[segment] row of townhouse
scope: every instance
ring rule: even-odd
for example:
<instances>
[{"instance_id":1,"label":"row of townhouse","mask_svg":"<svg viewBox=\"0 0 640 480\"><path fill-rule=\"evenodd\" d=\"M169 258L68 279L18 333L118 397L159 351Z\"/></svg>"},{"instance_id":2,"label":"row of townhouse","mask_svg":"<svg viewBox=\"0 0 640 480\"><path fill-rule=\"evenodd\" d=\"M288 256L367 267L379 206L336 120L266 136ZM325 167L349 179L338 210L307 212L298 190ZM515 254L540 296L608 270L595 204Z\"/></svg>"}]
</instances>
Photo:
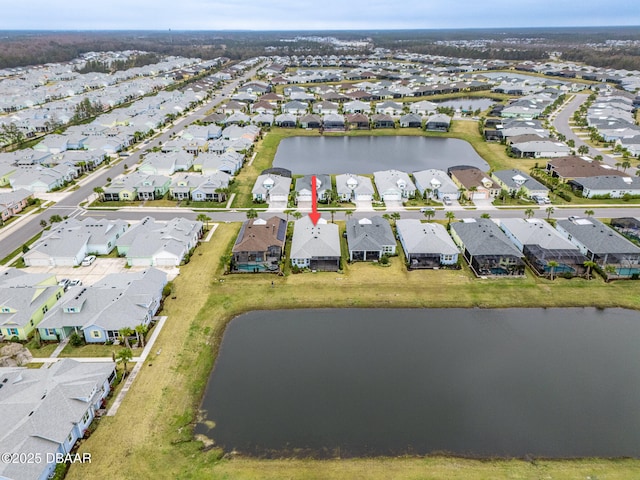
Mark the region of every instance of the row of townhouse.
<instances>
[{"instance_id":1,"label":"row of townhouse","mask_svg":"<svg viewBox=\"0 0 640 480\"><path fill-rule=\"evenodd\" d=\"M533 197L548 198L549 191L546 187L526 173L516 169L496 171L488 174L475 167L467 166L449 167L447 172L436 169L429 169L415 172L411 175L394 169L373 172L373 183L368 176L349 174L340 174L335 176L335 184L330 176L325 174L307 175L296 179L293 189L293 199L295 204L304 208L309 207L312 197L311 177L316 176L316 198L321 202L333 197L330 192L335 189L338 200L346 202L372 201L377 198L385 202L399 202L418 196L439 201L458 200L462 192L468 200L494 199L503 190L513 195L517 194L529 198ZM291 178L273 173L264 173L257 178L252 191L254 202L280 202L287 201L293 184Z\"/></svg>"},{"instance_id":2,"label":"row of townhouse","mask_svg":"<svg viewBox=\"0 0 640 480\"><path fill-rule=\"evenodd\" d=\"M80 266L87 255L109 255L115 248L119 256L126 257L128 266L178 266L188 253L197 245L202 234L203 222L188 220L179 216L168 222L160 222L149 216L130 226L126 221L87 218L81 221L76 219L67 219L52 226L24 255L25 266L45 266L49 267L72 266Z\"/></svg>"}]
</instances>

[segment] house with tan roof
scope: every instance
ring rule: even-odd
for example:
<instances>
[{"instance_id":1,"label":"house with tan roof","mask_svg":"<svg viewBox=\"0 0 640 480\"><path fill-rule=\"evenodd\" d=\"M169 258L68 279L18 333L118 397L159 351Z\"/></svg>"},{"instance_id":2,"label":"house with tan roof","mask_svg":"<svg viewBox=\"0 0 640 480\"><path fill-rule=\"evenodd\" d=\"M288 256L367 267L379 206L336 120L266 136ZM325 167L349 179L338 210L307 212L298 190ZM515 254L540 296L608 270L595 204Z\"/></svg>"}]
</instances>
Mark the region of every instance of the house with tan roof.
<instances>
[{"instance_id":1,"label":"house with tan roof","mask_svg":"<svg viewBox=\"0 0 640 480\"><path fill-rule=\"evenodd\" d=\"M232 256L231 271L236 273L259 272L279 272L279 264L284 252L287 222L280 217L274 216L266 220L258 218L244 222L232 250Z\"/></svg>"}]
</instances>

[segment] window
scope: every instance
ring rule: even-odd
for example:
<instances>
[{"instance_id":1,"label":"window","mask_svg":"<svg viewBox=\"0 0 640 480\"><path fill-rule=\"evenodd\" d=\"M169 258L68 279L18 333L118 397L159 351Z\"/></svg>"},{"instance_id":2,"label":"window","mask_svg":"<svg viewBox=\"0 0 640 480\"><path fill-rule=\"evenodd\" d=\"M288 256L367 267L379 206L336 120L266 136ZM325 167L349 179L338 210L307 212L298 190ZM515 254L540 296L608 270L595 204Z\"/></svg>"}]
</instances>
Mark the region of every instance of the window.
<instances>
[{"instance_id":1,"label":"window","mask_svg":"<svg viewBox=\"0 0 640 480\"><path fill-rule=\"evenodd\" d=\"M47 336L56 336L56 332L55 329L45 329L45 332Z\"/></svg>"},{"instance_id":2,"label":"window","mask_svg":"<svg viewBox=\"0 0 640 480\"><path fill-rule=\"evenodd\" d=\"M9 328L8 330L7 328L8 335L13 336L17 336L18 334L19 333L17 328Z\"/></svg>"},{"instance_id":3,"label":"window","mask_svg":"<svg viewBox=\"0 0 640 480\"><path fill-rule=\"evenodd\" d=\"M10 313L10 308L5 307L1 307L3 308L1 309L2 313Z\"/></svg>"},{"instance_id":4,"label":"window","mask_svg":"<svg viewBox=\"0 0 640 480\"><path fill-rule=\"evenodd\" d=\"M67 440L67 441L69 444L73 444L73 432L71 432L68 437Z\"/></svg>"},{"instance_id":5,"label":"window","mask_svg":"<svg viewBox=\"0 0 640 480\"><path fill-rule=\"evenodd\" d=\"M91 337L94 338L101 338L101 332L98 330L92 330L91 333Z\"/></svg>"},{"instance_id":6,"label":"window","mask_svg":"<svg viewBox=\"0 0 640 480\"><path fill-rule=\"evenodd\" d=\"M83 423L86 423L89 419L90 415L90 411L87 411L83 417L82 420Z\"/></svg>"}]
</instances>

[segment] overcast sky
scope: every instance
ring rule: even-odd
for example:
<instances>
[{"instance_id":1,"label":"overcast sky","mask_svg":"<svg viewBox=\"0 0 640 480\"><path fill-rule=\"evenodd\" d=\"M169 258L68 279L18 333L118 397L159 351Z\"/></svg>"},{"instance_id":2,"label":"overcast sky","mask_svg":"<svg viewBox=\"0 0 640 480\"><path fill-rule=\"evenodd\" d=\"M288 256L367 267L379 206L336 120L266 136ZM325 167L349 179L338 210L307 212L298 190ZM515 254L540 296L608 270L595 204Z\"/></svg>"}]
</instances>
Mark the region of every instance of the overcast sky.
<instances>
[{"instance_id":1,"label":"overcast sky","mask_svg":"<svg viewBox=\"0 0 640 480\"><path fill-rule=\"evenodd\" d=\"M309 2L302 0L101 0L96 1L78 0L5 0L0 15L0 29L89 30L93 29L200 30L275 30L451 28L574 26L640 25L640 7L637 0L621 0L609 3L598 0L399 0L328 0Z\"/></svg>"}]
</instances>

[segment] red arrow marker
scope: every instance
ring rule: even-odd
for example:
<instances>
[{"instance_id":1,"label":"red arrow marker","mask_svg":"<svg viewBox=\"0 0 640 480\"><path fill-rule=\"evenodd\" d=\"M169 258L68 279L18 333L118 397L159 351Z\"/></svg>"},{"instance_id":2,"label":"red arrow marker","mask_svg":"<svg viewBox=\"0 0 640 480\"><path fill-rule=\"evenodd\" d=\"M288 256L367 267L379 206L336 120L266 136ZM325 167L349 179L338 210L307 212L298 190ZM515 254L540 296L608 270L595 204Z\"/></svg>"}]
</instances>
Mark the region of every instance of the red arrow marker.
<instances>
[{"instance_id":1,"label":"red arrow marker","mask_svg":"<svg viewBox=\"0 0 640 480\"><path fill-rule=\"evenodd\" d=\"M311 184L312 206L312 211L309 216L314 226L317 225L321 215L317 210L317 180L314 174L311 179Z\"/></svg>"}]
</instances>

